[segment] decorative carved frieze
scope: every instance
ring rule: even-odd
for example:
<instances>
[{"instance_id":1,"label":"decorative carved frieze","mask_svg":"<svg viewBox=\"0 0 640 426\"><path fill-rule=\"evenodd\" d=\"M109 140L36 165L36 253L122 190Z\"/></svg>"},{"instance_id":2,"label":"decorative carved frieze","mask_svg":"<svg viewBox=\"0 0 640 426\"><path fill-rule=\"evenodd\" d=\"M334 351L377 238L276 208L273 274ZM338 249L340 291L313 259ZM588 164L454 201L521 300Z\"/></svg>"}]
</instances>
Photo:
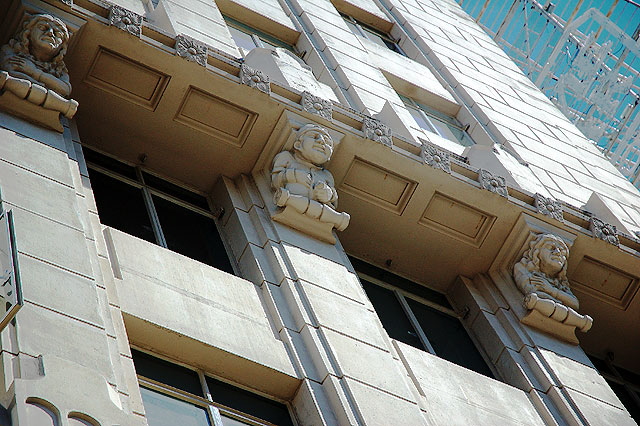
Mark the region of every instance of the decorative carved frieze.
<instances>
[{"instance_id":1,"label":"decorative carved frieze","mask_svg":"<svg viewBox=\"0 0 640 426\"><path fill-rule=\"evenodd\" d=\"M142 23L143 19L142 16L117 5L112 5L109 14L109 21L110 25L120 29L136 37L140 37L142 32Z\"/></svg>"},{"instance_id":2,"label":"decorative carved frieze","mask_svg":"<svg viewBox=\"0 0 640 426\"><path fill-rule=\"evenodd\" d=\"M563 211L562 206L559 201L552 198L547 198L538 193L534 197L534 204L538 212L546 216L551 217L559 221L563 222Z\"/></svg>"},{"instance_id":3,"label":"decorative carved frieze","mask_svg":"<svg viewBox=\"0 0 640 426\"><path fill-rule=\"evenodd\" d=\"M70 7L73 6L73 0L61 0L59 1Z\"/></svg>"},{"instance_id":4,"label":"decorative carved frieze","mask_svg":"<svg viewBox=\"0 0 640 426\"><path fill-rule=\"evenodd\" d=\"M274 220L280 222L325 241L335 243L335 239L332 232L333 228L344 230L349 225L350 215L336 210L338 196L332 175L324 166L332 157L334 142L327 130L314 124L306 124L298 131L291 151L285 150L275 156L271 173L271 183L274 190L274 203L281 209L272 216Z\"/></svg>"},{"instance_id":5,"label":"decorative carved frieze","mask_svg":"<svg viewBox=\"0 0 640 426\"><path fill-rule=\"evenodd\" d=\"M366 138L390 147L392 146L392 132L390 128L379 120L366 116L365 116L363 121L363 125L362 129Z\"/></svg>"},{"instance_id":6,"label":"decorative carved frieze","mask_svg":"<svg viewBox=\"0 0 640 426\"><path fill-rule=\"evenodd\" d=\"M67 49L70 34L64 22L53 16L45 14L26 15L19 30L0 50L0 90L11 93L21 100L25 100L29 103L39 107L61 113L68 118L72 118L79 104L74 100L66 98L71 94L71 86L67 69L63 59ZM52 125L58 130L62 130L58 119L57 125ZM8 105L7 97L3 97L3 105ZM33 121L39 121L39 118L34 116Z\"/></svg>"},{"instance_id":7,"label":"decorative carved frieze","mask_svg":"<svg viewBox=\"0 0 640 426\"><path fill-rule=\"evenodd\" d=\"M423 144L422 149L422 155L424 163L429 165L434 168L442 170L447 173L451 173L451 166L450 155L445 151L440 150L432 146L427 144Z\"/></svg>"},{"instance_id":8,"label":"decorative carved frieze","mask_svg":"<svg viewBox=\"0 0 640 426\"><path fill-rule=\"evenodd\" d=\"M595 217L591 217L590 222L590 229L595 237L605 241L613 245L618 246L620 245L616 227L615 225L609 224Z\"/></svg>"},{"instance_id":9,"label":"decorative carved frieze","mask_svg":"<svg viewBox=\"0 0 640 426\"><path fill-rule=\"evenodd\" d=\"M588 331L594 322L590 316L578 313L579 303L577 298L571 291L567 277L567 261L569 254L569 249L566 243L558 236L548 233L538 233L528 244L527 248L519 262L514 265L513 272L513 277L518 288L524 296L523 304L526 309L530 311L521 321L526 324L560 336L564 334L560 329L567 326L572 330L576 328L584 332Z\"/></svg>"},{"instance_id":10,"label":"decorative carved frieze","mask_svg":"<svg viewBox=\"0 0 640 426\"><path fill-rule=\"evenodd\" d=\"M508 197L508 191L505 178L501 176L492 174L490 171L484 169L480 169L478 173L478 177L480 184L482 188L499 195L504 197Z\"/></svg>"},{"instance_id":11,"label":"decorative carved frieze","mask_svg":"<svg viewBox=\"0 0 640 426\"><path fill-rule=\"evenodd\" d=\"M309 92L305 91L302 95L301 103L305 111L318 115L328 120L332 120L332 114L333 106L331 101L316 96Z\"/></svg>"},{"instance_id":12,"label":"decorative carved frieze","mask_svg":"<svg viewBox=\"0 0 640 426\"><path fill-rule=\"evenodd\" d=\"M260 70L250 67L245 64L242 64L240 70L240 77L241 83L246 85L257 89L265 93L270 94L270 81L269 76Z\"/></svg>"},{"instance_id":13,"label":"decorative carved frieze","mask_svg":"<svg viewBox=\"0 0 640 426\"><path fill-rule=\"evenodd\" d=\"M176 38L176 43L175 47L176 51L176 55L184 58L190 61L195 62L202 66L207 66L208 49L206 44L185 35L178 35Z\"/></svg>"}]
</instances>

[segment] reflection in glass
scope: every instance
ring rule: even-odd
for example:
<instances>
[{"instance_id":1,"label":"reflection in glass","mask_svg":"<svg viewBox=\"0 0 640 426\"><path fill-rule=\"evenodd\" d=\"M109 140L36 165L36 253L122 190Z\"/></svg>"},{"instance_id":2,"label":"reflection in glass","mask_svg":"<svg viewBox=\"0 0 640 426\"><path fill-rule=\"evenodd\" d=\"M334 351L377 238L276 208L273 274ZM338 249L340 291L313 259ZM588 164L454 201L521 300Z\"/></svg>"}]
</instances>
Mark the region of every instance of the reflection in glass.
<instances>
[{"instance_id":1,"label":"reflection in glass","mask_svg":"<svg viewBox=\"0 0 640 426\"><path fill-rule=\"evenodd\" d=\"M207 413L205 408L194 405L184 401L173 398L146 388L141 387L140 389L149 426L211 426Z\"/></svg>"}]
</instances>

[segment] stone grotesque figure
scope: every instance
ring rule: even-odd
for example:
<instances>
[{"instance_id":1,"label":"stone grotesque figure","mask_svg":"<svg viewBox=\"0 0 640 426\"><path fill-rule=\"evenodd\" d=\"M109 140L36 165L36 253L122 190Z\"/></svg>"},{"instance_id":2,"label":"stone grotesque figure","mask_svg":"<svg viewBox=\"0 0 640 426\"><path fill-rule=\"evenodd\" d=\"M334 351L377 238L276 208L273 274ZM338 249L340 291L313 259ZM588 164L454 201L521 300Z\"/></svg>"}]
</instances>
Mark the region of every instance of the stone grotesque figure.
<instances>
[{"instance_id":1,"label":"stone grotesque figure","mask_svg":"<svg viewBox=\"0 0 640 426\"><path fill-rule=\"evenodd\" d=\"M579 303L577 298L571 291L567 277L567 261L569 250L565 242L560 238L552 234L538 234L530 243L522 258L514 267L513 273L514 279L519 289L525 296L524 305L527 309L537 311L543 315L561 323L575 327L585 332L591 328L593 320L590 316L578 314Z\"/></svg>"},{"instance_id":2,"label":"stone grotesque figure","mask_svg":"<svg viewBox=\"0 0 640 426\"><path fill-rule=\"evenodd\" d=\"M298 130L292 151L283 151L275 156L271 174L271 180L272 186L275 190L274 201L277 206L295 210L299 214L325 224L329 224L339 230L343 230L347 227L350 217L347 213L335 211L338 197L334 184L333 175L322 166L330 160L334 147L332 138L326 129L312 124L307 124ZM289 225L300 228L287 221Z\"/></svg>"},{"instance_id":3,"label":"stone grotesque figure","mask_svg":"<svg viewBox=\"0 0 640 426\"><path fill-rule=\"evenodd\" d=\"M64 99L71 94L68 71L63 61L68 46L69 33L65 24L60 20L50 15L41 14L26 17L20 29L9 42L0 49L0 89L11 93L34 104L63 113L66 117L70 118L75 114L78 104L75 100Z\"/></svg>"}]
</instances>

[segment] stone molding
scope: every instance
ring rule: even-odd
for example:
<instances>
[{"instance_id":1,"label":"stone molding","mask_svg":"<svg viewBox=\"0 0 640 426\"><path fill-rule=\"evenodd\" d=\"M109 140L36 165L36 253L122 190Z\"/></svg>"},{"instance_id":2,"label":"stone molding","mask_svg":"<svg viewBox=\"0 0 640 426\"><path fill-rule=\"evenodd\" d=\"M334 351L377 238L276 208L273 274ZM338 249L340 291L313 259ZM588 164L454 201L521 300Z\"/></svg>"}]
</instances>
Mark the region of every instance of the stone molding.
<instances>
[{"instance_id":1,"label":"stone molding","mask_svg":"<svg viewBox=\"0 0 640 426\"><path fill-rule=\"evenodd\" d=\"M305 124L296 133L293 149L281 151L274 158L271 171L271 186L274 191L273 202L280 209L272 215L272 219L333 245L336 241L332 232L334 228L341 231L349 225L350 215L336 210L338 197L333 176L323 165L331 159L334 143L327 129L314 124Z\"/></svg>"},{"instance_id":2,"label":"stone molding","mask_svg":"<svg viewBox=\"0 0 640 426\"><path fill-rule=\"evenodd\" d=\"M538 212L544 215L555 219L561 222L564 221L562 204L558 201L552 198L548 198L536 192L534 199L534 204Z\"/></svg>"},{"instance_id":3,"label":"stone molding","mask_svg":"<svg viewBox=\"0 0 640 426\"><path fill-rule=\"evenodd\" d=\"M318 115L330 121L332 118L333 105L331 101L324 99L313 94L305 90L302 95L301 103L304 111L314 114Z\"/></svg>"},{"instance_id":4,"label":"stone molding","mask_svg":"<svg viewBox=\"0 0 640 426\"><path fill-rule=\"evenodd\" d=\"M366 138L390 147L392 146L392 131L387 125L376 119L372 118L368 116L364 116L362 129Z\"/></svg>"},{"instance_id":5,"label":"stone molding","mask_svg":"<svg viewBox=\"0 0 640 426\"><path fill-rule=\"evenodd\" d=\"M112 5L109 12L109 24L126 32L136 37L141 37L142 31L142 23L143 19L141 15L136 14L136 13L117 5Z\"/></svg>"},{"instance_id":6,"label":"stone molding","mask_svg":"<svg viewBox=\"0 0 640 426\"><path fill-rule=\"evenodd\" d=\"M267 94L270 94L270 79L268 75L258 69L252 68L246 65L247 64L242 64L240 70L240 77L241 83L250 87L255 88Z\"/></svg>"},{"instance_id":7,"label":"stone molding","mask_svg":"<svg viewBox=\"0 0 640 426\"><path fill-rule=\"evenodd\" d=\"M491 192L499 195L503 197L508 198L508 191L505 178L501 176L492 174L490 171L484 169L480 169L478 173L478 180L482 188Z\"/></svg>"},{"instance_id":8,"label":"stone molding","mask_svg":"<svg viewBox=\"0 0 640 426\"><path fill-rule=\"evenodd\" d=\"M619 247L620 243L617 233L617 229L615 225L609 224L595 217L591 217L590 222L589 228L592 232L595 237L613 245Z\"/></svg>"},{"instance_id":9,"label":"stone molding","mask_svg":"<svg viewBox=\"0 0 640 426\"><path fill-rule=\"evenodd\" d=\"M451 174L451 164L450 155L446 151L440 150L428 144L423 144L422 149L422 156L424 163L436 169L439 169L447 173Z\"/></svg>"},{"instance_id":10,"label":"stone molding","mask_svg":"<svg viewBox=\"0 0 640 426\"><path fill-rule=\"evenodd\" d=\"M195 62L200 65L206 67L208 54L208 48L206 44L183 34L176 36L176 43L175 47L177 56L184 58L189 61Z\"/></svg>"}]
</instances>

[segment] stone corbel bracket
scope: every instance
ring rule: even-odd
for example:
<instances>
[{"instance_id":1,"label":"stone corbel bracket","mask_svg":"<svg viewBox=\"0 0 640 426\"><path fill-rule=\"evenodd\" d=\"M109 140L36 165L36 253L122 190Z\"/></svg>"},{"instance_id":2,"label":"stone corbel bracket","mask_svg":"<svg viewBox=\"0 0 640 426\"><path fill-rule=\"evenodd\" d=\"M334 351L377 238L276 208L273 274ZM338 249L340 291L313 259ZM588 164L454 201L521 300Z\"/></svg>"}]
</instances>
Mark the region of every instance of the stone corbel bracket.
<instances>
[{"instance_id":1,"label":"stone corbel bracket","mask_svg":"<svg viewBox=\"0 0 640 426\"><path fill-rule=\"evenodd\" d=\"M308 112L312 114L318 115L328 120L332 120L333 109L333 105L331 101L324 99L313 94L305 90L302 95L301 103L304 111Z\"/></svg>"},{"instance_id":2,"label":"stone corbel bracket","mask_svg":"<svg viewBox=\"0 0 640 426\"><path fill-rule=\"evenodd\" d=\"M120 6L116 5L112 5L109 12L109 24L126 32L136 37L140 38L142 33L142 24L143 20L142 16Z\"/></svg>"},{"instance_id":3,"label":"stone corbel bracket","mask_svg":"<svg viewBox=\"0 0 640 426\"><path fill-rule=\"evenodd\" d=\"M392 139L392 132L390 128L379 120L372 118L368 116L364 116L362 130L366 138L382 144L389 147L393 146Z\"/></svg>"},{"instance_id":4,"label":"stone corbel bracket","mask_svg":"<svg viewBox=\"0 0 640 426\"><path fill-rule=\"evenodd\" d=\"M190 37L185 35L178 35L176 38L176 46L175 44L176 55L186 59L186 60L194 62L204 67L207 65L208 52L208 48L206 44Z\"/></svg>"},{"instance_id":5,"label":"stone corbel bracket","mask_svg":"<svg viewBox=\"0 0 640 426\"><path fill-rule=\"evenodd\" d=\"M250 67L245 64L242 64L240 70L240 77L241 83L250 87L255 88L266 94L270 94L271 91L270 86L270 77L260 70Z\"/></svg>"},{"instance_id":6,"label":"stone corbel bracket","mask_svg":"<svg viewBox=\"0 0 640 426\"><path fill-rule=\"evenodd\" d=\"M530 263L522 260L528 257L538 257L541 244L536 245L537 241L544 239L538 236L553 235L554 240L569 251L578 235L576 235L523 212L499 252L489 270L489 274L500 291L510 309L522 324L555 337L563 341L577 345L579 342L575 334L576 329L585 332L591 328L593 321L592 317L577 313L578 302L568 286L566 278L566 261L564 268L557 281L542 279L546 276ZM528 266L529 270L521 267L515 268L517 264Z\"/></svg>"}]
</instances>

